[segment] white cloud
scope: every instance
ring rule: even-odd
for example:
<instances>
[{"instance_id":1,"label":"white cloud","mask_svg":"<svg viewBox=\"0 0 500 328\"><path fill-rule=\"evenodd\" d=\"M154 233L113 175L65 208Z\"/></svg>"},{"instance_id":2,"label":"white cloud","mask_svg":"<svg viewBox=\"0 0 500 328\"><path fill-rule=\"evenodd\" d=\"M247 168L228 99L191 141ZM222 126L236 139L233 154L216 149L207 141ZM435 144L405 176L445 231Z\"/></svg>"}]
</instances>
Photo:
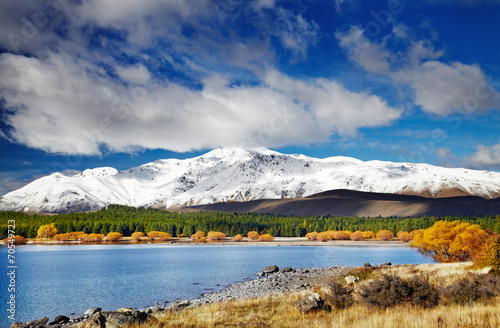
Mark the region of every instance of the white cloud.
<instances>
[{"instance_id":1,"label":"white cloud","mask_svg":"<svg viewBox=\"0 0 500 328\"><path fill-rule=\"evenodd\" d=\"M480 145L476 147L476 152L469 156L465 157L464 162L468 167L479 169L496 169L500 170L500 144L493 145L495 146L488 147L484 145Z\"/></svg>"},{"instance_id":2,"label":"white cloud","mask_svg":"<svg viewBox=\"0 0 500 328\"><path fill-rule=\"evenodd\" d=\"M203 81L203 90L192 90L178 84L170 82L154 85L135 85L127 87L120 82L102 74L101 68L88 62L60 54L52 54L44 60L3 53L0 57L0 84L7 107L12 111L6 116L7 122L14 128L9 137L30 147L54 153L94 155L102 153L103 149L120 152L128 152L146 148L151 149L161 148L178 151L236 145L278 147L288 145L327 141L332 134L351 135L361 128L388 124L400 116L400 111L391 107L379 97L363 93L355 93L346 89L336 81L320 79L311 84L287 77L274 70L265 78L265 83L257 86L231 86L228 81L216 75ZM125 72L129 80L140 75Z\"/></svg>"},{"instance_id":3,"label":"white cloud","mask_svg":"<svg viewBox=\"0 0 500 328\"><path fill-rule=\"evenodd\" d=\"M456 160L456 158L454 154L452 153L450 149L442 147L441 147L436 150L436 152L437 156L444 159L451 160Z\"/></svg>"},{"instance_id":4,"label":"white cloud","mask_svg":"<svg viewBox=\"0 0 500 328\"><path fill-rule=\"evenodd\" d=\"M370 72L378 74L386 74L390 72L390 65L389 61L391 55L389 51L385 49L384 45L372 42L364 35L364 30L357 26L353 26L345 33L337 32L336 36L339 41L340 46L346 50L352 60Z\"/></svg>"},{"instance_id":5,"label":"white cloud","mask_svg":"<svg viewBox=\"0 0 500 328\"><path fill-rule=\"evenodd\" d=\"M147 68L142 65L138 64L133 66L126 67L120 66L115 67L117 73L120 78L127 82L135 84L140 84L147 83L151 79L151 75Z\"/></svg>"},{"instance_id":6,"label":"white cloud","mask_svg":"<svg viewBox=\"0 0 500 328\"><path fill-rule=\"evenodd\" d=\"M340 45L347 53L350 59L358 64L366 70L372 73L388 76L396 83L408 85L413 92L413 101L426 112L441 115L447 115L452 113L461 112L471 113L495 109L500 109L500 93L491 87L485 74L477 64L469 65L458 62L451 62L447 63L437 60L444 55L443 51L434 49L433 44L427 40L413 40L405 26L396 25L392 34L384 38L383 42L379 43L366 37L362 28L354 26L344 33L338 32L336 36ZM407 44L407 49L397 53L389 51L386 43L391 37L393 42L402 42Z\"/></svg>"}]
</instances>

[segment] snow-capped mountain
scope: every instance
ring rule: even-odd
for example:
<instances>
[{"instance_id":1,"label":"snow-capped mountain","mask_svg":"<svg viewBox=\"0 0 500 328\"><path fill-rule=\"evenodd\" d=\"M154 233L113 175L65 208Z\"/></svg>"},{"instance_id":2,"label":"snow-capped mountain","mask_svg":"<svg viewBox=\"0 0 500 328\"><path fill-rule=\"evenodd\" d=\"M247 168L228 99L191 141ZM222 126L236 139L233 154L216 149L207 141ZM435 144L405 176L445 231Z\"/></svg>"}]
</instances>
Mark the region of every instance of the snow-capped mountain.
<instances>
[{"instance_id":1,"label":"snow-capped mountain","mask_svg":"<svg viewBox=\"0 0 500 328\"><path fill-rule=\"evenodd\" d=\"M159 160L137 167L122 171L109 167L90 169L71 177L56 173L39 179L0 198L0 211L10 210L32 212L60 212L97 210L109 204L166 208L176 208L188 205L208 204L218 202L304 197L323 191L338 189L347 189L359 191L417 195L429 197L440 197L464 195L472 195L488 198L500 197L500 173L465 169L437 167L425 164L399 163L376 161L365 162L348 157L332 157L324 159L311 158L303 155L287 155L266 149L253 149L226 148L214 150L198 157L182 160L173 159Z\"/></svg>"}]
</instances>

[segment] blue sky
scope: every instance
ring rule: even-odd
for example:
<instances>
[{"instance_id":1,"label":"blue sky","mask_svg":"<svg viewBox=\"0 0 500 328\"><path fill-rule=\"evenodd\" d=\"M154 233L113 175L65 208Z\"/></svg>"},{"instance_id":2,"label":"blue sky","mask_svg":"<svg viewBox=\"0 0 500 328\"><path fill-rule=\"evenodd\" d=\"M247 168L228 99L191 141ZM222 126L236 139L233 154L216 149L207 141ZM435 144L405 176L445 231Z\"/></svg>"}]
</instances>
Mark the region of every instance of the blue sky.
<instances>
[{"instance_id":1,"label":"blue sky","mask_svg":"<svg viewBox=\"0 0 500 328\"><path fill-rule=\"evenodd\" d=\"M20 187L36 178L58 171L69 173L105 165L124 169L162 158L188 158L218 147L267 147L286 153L302 153L313 157L350 156L365 160L405 161L500 171L500 45L497 40L500 27L500 1L409 1L313 0L309 1L157 0L54 0L22 2L2 0L0 4L0 152L0 195Z\"/></svg>"}]
</instances>

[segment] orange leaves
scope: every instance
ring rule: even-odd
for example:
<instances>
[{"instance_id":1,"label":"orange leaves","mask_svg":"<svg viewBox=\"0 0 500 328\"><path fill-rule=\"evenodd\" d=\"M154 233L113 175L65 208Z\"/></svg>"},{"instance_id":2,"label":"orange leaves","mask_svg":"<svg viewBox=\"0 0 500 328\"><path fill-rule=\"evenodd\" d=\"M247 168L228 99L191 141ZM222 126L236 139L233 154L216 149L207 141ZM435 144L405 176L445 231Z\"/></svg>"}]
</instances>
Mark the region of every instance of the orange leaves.
<instances>
[{"instance_id":1,"label":"orange leaves","mask_svg":"<svg viewBox=\"0 0 500 328\"><path fill-rule=\"evenodd\" d=\"M172 239L172 237L169 233L163 232L154 231L150 231L147 235L150 239L155 240L163 241L167 240Z\"/></svg>"},{"instance_id":2,"label":"orange leaves","mask_svg":"<svg viewBox=\"0 0 500 328\"><path fill-rule=\"evenodd\" d=\"M307 233L305 237L309 239L310 240L317 240L318 233L316 232L310 232L312 233Z\"/></svg>"},{"instance_id":3,"label":"orange leaves","mask_svg":"<svg viewBox=\"0 0 500 328\"><path fill-rule=\"evenodd\" d=\"M413 238L413 236L409 233L405 231L399 231L397 234L397 238L402 241L404 242L408 242L412 240Z\"/></svg>"},{"instance_id":4,"label":"orange leaves","mask_svg":"<svg viewBox=\"0 0 500 328\"><path fill-rule=\"evenodd\" d=\"M255 240L259 239L259 233L255 231L249 231L247 235L249 239Z\"/></svg>"},{"instance_id":5,"label":"orange leaves","mask_svg":"<svg viewBox=\"0 0 500 328\"><path fill-rule=\"evenodd\" d=\"M433 257L434 261L439 262L455 262L471 260L474 255L480 252L485 241L488 239L489 235L477 225L471 225L458 221L451 222L443 221L438 221L431 227L415 234L414 241L409 245L416 248L421 253Z\"/></svg>"},{"instance_id":6,"label":"orange leaves","mask_svg":"<svg viewBox=\"0 0 500 328\"><path fill-rule=\"evenodd\" d=\"M365 239L365 237L364 237L362 232L361 231L357 231L353 233L352 233L350 238L352 239L350 240L357 241L364 241Z\"/></svg>"},{"instance_id":7,"label":"orange leaves","mask_svg":"<svg viewBox=\"0 0 500 328\"><path fill-rule=\"evenodd\" d=\"M133 234L132 232L131 239L134 241L138 241L143 237L146 235L142 232L134 232Z\"/></svg>"},{"instance_id":8,"label":"orange leaves","mask_svg":"<svg viewBox=\"0 0 500 328\"><path fill-rule=\"evenodd\" d=\"M206 237L205 233L202 231L197 231L196 233L191 235L191 241L196 242L200 240L202 238Z\"/></svg>"},{"instance_id":9,"label":"orange leaves","mask_svg":"<svg viewBox=\"0 0 500 328\"><path fill-rule=\"evenodd\" d=\"M41 238L50 239L54 237L57 233L57 229L54 224L54 223L49 224L51 225L43 225L38 229L37 234L37 238Z\"/></svg>"},{"instance_id":10,"label":"orange leaves","mask_svg":"<svg viewBox=\"0 0 500 328\"><path fill-rule=\"evenodd\" d=\"M227 237L226 236L224 233L220 232L210 231L207 235L207 239L210 240L223 240Z\"/></svg>"},{"instance_id":11,"label":"orange leaves","mask_svg":"<svg viewBox=\"0 0 500 328\"><path fill-rule=\"evenodd\" d=\"M109 241L115 241L119 240L123 238L123 235L121 233L115 232L109 232L106 236L106 240Z\"/></svg>"},{"instance_id":12,"label":"orange leaves","mask_svg":"<svg viewBox=\"0 0 500 328\"><path fill-rule=\"evenodd\" d=\"M236 242L242 242L243 240L243 236L241 234L237 234L237 235L233 237L233 241Z\"/></svg>"},{"instance_id":13,"label":"orange leaves","mask_svg":"<svg viewBox=\"0 0 500 328\"><path fill-rule=\"evenodd\" d=\"M378 240L388 241L389 240L393 240L394 238L394 236L392 232L388 230L379 230L376 236Z\"/></svg>"},{"instance_id":14,"label":"orange leaves","mask_svg":"<svg viewBox=\"0 0 500 328\"><path fill-rule=\"evenodd\" d=\"M260 236L259 237L259 241L268 242L273 240L274 238L269 234L264 234Z\"/></svg>"},{"instance_id":15,"label":"orange leaves","mask_svg":"<svg viewBox=\"0 0 500 328\"><path fill-rule=\"evenodd\" d=\"M26 238L19 235L15 235L14 238L9 240L7 237L3 239L3 241L6 245L10 243L10 244L19 245L26 244L27 240Z\"/></svg>"},{"instance_id":16,"label":"orange leaves","mask_svg":"<svg viewBox=\"0 0 500 328\"><path fill-rule=\"evenodd\" d=\"M375 239L376 237L375 233L372 231L366 231L362 232L364 238L367 239Z\"/></svg>"}]
</instances>

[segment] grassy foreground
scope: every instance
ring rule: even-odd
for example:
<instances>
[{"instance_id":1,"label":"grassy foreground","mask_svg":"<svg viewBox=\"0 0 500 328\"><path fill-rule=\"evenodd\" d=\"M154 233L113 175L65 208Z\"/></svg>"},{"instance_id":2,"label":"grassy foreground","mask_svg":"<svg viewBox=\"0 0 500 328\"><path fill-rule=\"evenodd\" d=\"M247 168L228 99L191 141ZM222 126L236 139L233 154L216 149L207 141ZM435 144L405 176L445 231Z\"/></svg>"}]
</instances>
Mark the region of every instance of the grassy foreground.
<instances>
[{"instance_id":1,"label":"grassy foreground","mask_svg":"<svg viewBox=\"0 0 500 328\"><path fill-rule=\"evenodd\" d=\"M158 316L159 324L132 326L136 328L151 327L155 328L166 327L237 327L241 326L256 327L346 327L382 327L386 328L405 327L441 327L462 327L479 328L500 327L500 296L486 302L478 302L471 305L441 304L436 307L426 309L409 305L401 305L386 309L356 304L346 309L341 310L333 308L331 312L323 311L307 314L299 313L294 304L309 292L302 292L289 295L266 297L209 304L176 312L172 311L167 311ZM448 286L467 275L467 264L453 264L411 265L384 269L375 271L365 280L360 282L356 288L387 273L395 274L403 278L418 274L423 274L427 276L430 283L440 286Z\"/></svg>"}]
</instances>

